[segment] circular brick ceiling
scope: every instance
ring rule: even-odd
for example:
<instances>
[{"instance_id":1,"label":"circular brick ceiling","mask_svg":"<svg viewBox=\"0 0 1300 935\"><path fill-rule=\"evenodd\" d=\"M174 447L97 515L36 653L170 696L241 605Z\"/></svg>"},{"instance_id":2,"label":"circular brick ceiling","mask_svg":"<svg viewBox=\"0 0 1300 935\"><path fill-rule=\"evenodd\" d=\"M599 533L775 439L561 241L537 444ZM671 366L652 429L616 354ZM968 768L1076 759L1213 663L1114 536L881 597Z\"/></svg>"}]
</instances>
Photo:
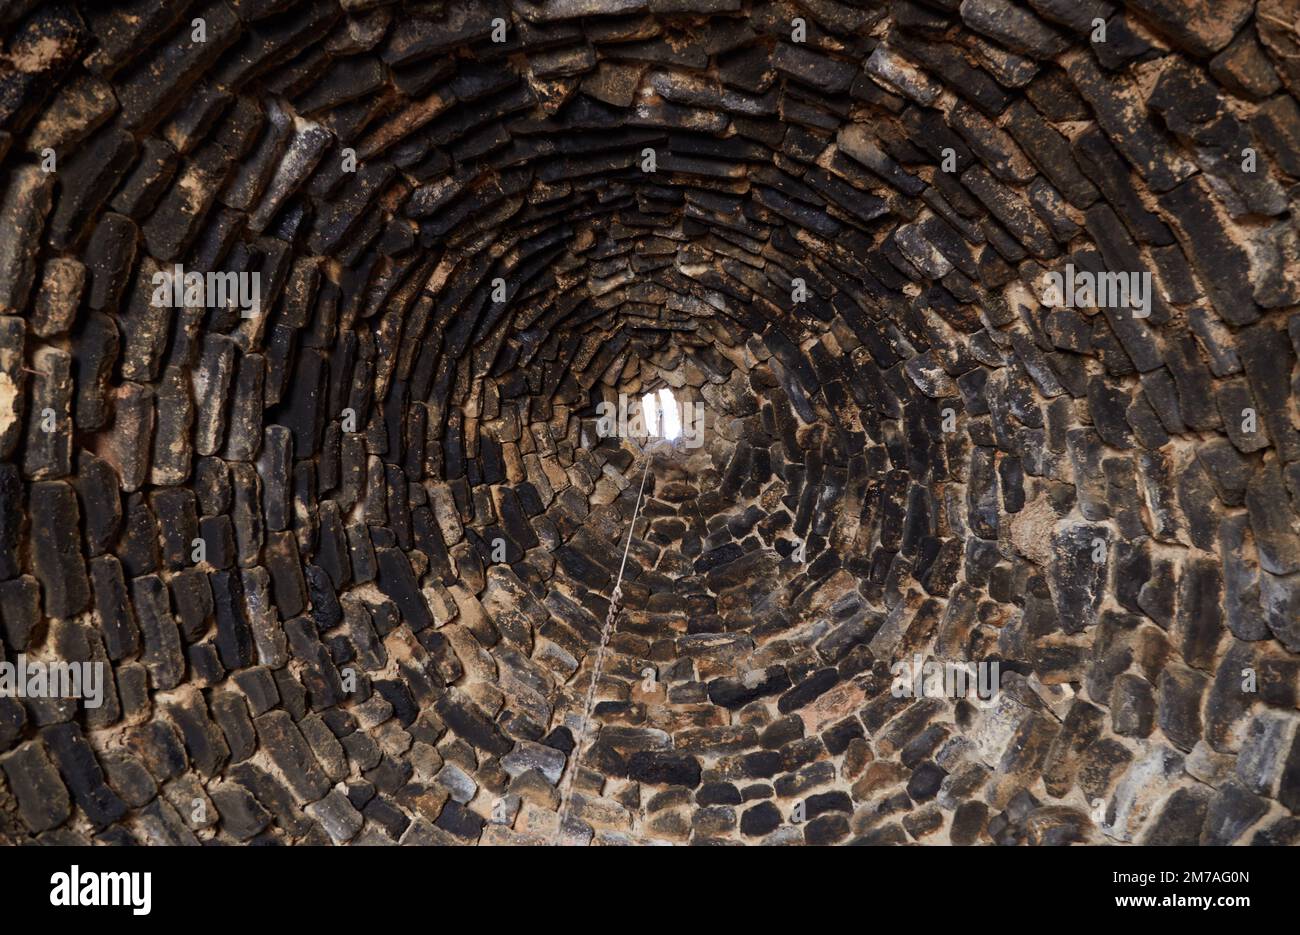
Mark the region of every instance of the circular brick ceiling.
<instances>
[{"instance_id":1,"label":"circular brick ceiling","mask_svg":"<svg viewBox=\"0 0 1300 935\"><path fill-rule=\"evenodd\" d=\"M1296 410L1300 246L1290 210L1300 172L1300 9L1293 0L963 0L774 3L727 0L33 2L0 3L0 614L3 661L101 663L108 673L103 702L0 698L0 837L51 842L528 843L1294 843L1300 831L1300 444ZM700 436L669 448L601 434L601 406L666 386L705 414ZM900 691L914 661L978 665L997 675L992 699ZM647 457L651 467L590 726L583 707ZM1132 302L1044 301L1049 274L1134 276ZM258 289L188 306L157 284L177 270Z\"/></svg>"}]
</instances>

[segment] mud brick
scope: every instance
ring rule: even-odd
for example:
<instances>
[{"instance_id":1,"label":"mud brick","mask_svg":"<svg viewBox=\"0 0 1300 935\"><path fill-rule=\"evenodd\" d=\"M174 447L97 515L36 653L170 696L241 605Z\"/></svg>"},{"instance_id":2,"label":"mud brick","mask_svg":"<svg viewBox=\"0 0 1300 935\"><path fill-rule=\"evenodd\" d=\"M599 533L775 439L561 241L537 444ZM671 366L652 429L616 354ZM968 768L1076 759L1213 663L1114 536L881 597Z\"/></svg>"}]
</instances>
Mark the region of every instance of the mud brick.
<instances>
[{"instance_id":1,"label":"mud brick","mask_svg":"<svg viewBox=\"0 0 1300 935\"><path fill-rule=\"evenodd\" d=\"M175 807L163 799L155 799L142 809L138 818L138 822L145 843L156 846L198 846L199 842Z\"/></svg>"},{"instance_id":2,"label":"mud brick","mask_svg":"<svg viewBox=\"0 0 1300 935\"><path fill-rule=\"evenodd\" d=\"M250 211L262 193L286 146L291 132L293 122L289 112L272 99L266 103L266 120L262 134L251 146L243 161L236 168L230 180L220 196L222 203L241 211Z\"/></svg>"},{"instance_id":3,"label":"mud brick","mask_svg":"<svg viewBox=\"0 0 1300 935\"><path fill-rule=\"evenodd\" d=\"M203 776L210 777L216 775L230 757L230 750L217 724L212 720L203 693L192 688L186 688L177 693L174 700L164 707L165 714L173 723L182 738L191 763Z\"/></svg>"},{"instance_id":4,"label":"mud brick","mask_svg":"<svg viewBox=\"0 0 1300 935\"><path fill-rule=\"evenodd\" d=\"M207 554L206 562L214 568L228 571L236 566L237 558L234 527L229 515L205 516L199 523L199 536L204 542Z\"/></svg>"},{"instance_id":5,"label":"mud brick","mask_svg":"<svg viewBox=\"0 0 1300 935\"><path fill-rule=\"evenodd\" d=\"M109 203L112 209L139 222L153 211L175 174L178 161L175 149L166 141L150 137L142 141L138 158Z\"/></svg>"},{"instance_id":6,"label":"mud brick","mask_svg":"<svg viewBox=\"0 0 1300 935\"><path fill-rule=\"evenodd\" d=\"M1075 139L1073 149L1083 173L1094 183L1122 220L1135 240L1165 247L1173 242L1172 234L1160 220L1143 206L1139 195L1131 180L1128 166L1099 130L1093 129Z\"/></svg>"},{"instance_id":7,"label":"mud brick","mask_svg":"<svg viewBox=\"0 0 1300 935\"><path fill-rule=\"evenodd\" d=\"M127 811L127 806L107 785L96 757L81 730L76 724L61 724L45 728L41 735L77 805L97 828L103 828L123 817Z\"/></svg>"},{"instance_id":8,"label":"mud brick","mask_svg":"<svg viewBox=\"0 0 1300 935\"><path fill-rule=\"evenodd\" d=\"M27 741L0 758L0 766L17 801L18 816L33 833L45 831L61 825L71 814L71 799L41 739Z\"/></svg>"},{"instance_id":9,"label":"mud brick","mask_svg":"<svg viewBox=\"0 0 1300 935\"><path fill-rule=\"evenodd\" d=\"M1219 4L1199 0L1189 3L1178 3L1171 0L1137 0L1131 5L1146 16L1157 28L1180 48L1185 49L1198 56L1208 56L1229 44L1237 30L1251 16L1252 5L1242 0L1232 0Z\"/></svg>"},{"instance_id":10,"label":"mud brick","mask_svg":"<svg viewBox=\"0 0 1300 935\"><path fill-rule=\"evenodd\" d=\"M372 624L370 614L363 608L350 604L345 606L345 616L350 641L356 652L358 661L368 672L384 668L387 660L387 653Z\"/></svg>"},{"instance_id":11,"label":"mud brick","mask_svg":"<svg viewBox=\"0 0 1300 935\"><path fill-rule=\"evenodd\" d=\"M327 129L317 124L296 124L287 147L265 189L264 193L249 217L249 228L257 233L264 230L286 202L311 174L333 142L332 137Z\"/></svg>"},{"instance_id":12,"label":"mud brick","mask_svg":"<svg viewBox=\"0 0 1300 935\"><path fill-rule=\"evenodd\" d=\"M66 618L84 611L90 603L90 585L80 547L80 513L73 487L61 481L44 481L32 485L30 499L32 526L32 558L35 575L43 587L45 615L58 618Z\"/></svg>"},{"instance_id":13,"label":"mud brick","mask_svg":"<svg viewBox=\"0 0 1300 935\"><path fill-rule=\"evenodd\" d=\"M8 233L0 250L0 313L7 315L22 311L26 307L37 270L36 258L47 216L50 210L54 178L37 167L29 165L16 168L9 174L0 206L0 227Z\"/></svg>"},{"instance_id":14,"label":"mud brick","mask_svg":"<svg viewBox=\"0 0 1300 935\"><path fill-rule=\"evenodd\" d=\"M344 616L342 607L327 574L318 566L308 563L302 569L306 583L311 607L311 617L317 629L322 633L334 628L342 621Z\"/></svg>"},{"instance_id":15,"label":"mud brick","mask_svg":"<svg viewBox=\"0 0 1300 935\"><path fill-rule=\"evenodd\" d=\"M274 602L281 612L288 616L297 616L306 606L306 587L295 537L290 532L276 532L267 535L266 564L271 576Z\"/></svg>"},{"instance_id":16,"label":"mud brick","mask_svg":"<svg viewBox=\"0 0 1300 935\"><path fill-rule=\"evenodd\" d=\"M251 763L242 763L231 768L231 777L234 783L245 790L264 811L274 817L275 823L287 833L301 836L309 833L313 825L296 805L292 795L285 785L261 768Z\"/></svg>"},{"instance_id":17,"label":"mud brick","mask_svg":"<svg viewBox=\"0 0 1300 935\"><path fill-rule=\"evenodd\" d=\"M67 333L74 324L88 276L86 266L76 259L68 257L52 257L43 263L41 279L35 299L33 313L30 319L33 332L39 337L46 338Z\"/></svg>"},{"instance_id":18,"label":"mud brick","mask_svg":"<svg viewBox=\"0 0 1300 935\"><path fill-rule=\"evenodd\" d=\"M310 552L316 550L318 527L318 510L317 506L319 493L317 485L316 464L312 461L300 461L295 464L293 474L293 496L292 500L293 520L292 526L301 550Z\"/></svg>"},{"instance_id":19,"label":"mud brick","mask_svg":"<svg viewBox=\"0 0 1300 935\"><path fill-rule=\"evenodd\" d=\"M0 464L0 580L12 578L22 569L19 563L18 550L24 520L22 503L23 485L17 466L10 464Z\"/></svg>"},{"instance_id":20,"label":"mud brick","mask_svg":"<svg viewBox=\"0 0 1300 935\"><path fill-rule=\"evenodd\" d=\"M113 467L119 479L121 489L128 493L139 490L148 478L152 435L154 422L154 405L151 390L137 383L128 382L114 389L112 405L114 412L113 426L107 435L101 435L101 443L95 452Z\"/></svg>"},{"instance_id":21,"label":"mud brick","mask_svg":"<svg viewBox=\"0 0 1300 935\"><path fill-rule=\"evenodd\" d=\"M211 587L216 621L216 643L223 663L229 670L236 670L252 664L254 656L254 639L245 608L243 583L237 572L217 571L209 574L209 583Z\"/></svg>"},{"instance_id":22,"label":"mud brick","mask_svg":"<svg viewBox=\"0 0 1300 935\"><path fill-rule=\"evenodd\" d=\"M150 4L137 1L124 4L117 8L94 8L87 11L87 23L99 41L99 46L89 59L88 67L93 73L110 75L128 63L131 58L145 54L150 44L177 23L182 12L179 8Z\"/></svg>"},{"instance_id":23,"label":"mud brick","mask_svg":"<svg viewBox=\"0 0 1300 935\"><path fill-rule=\"evenodd\" d=\"M31 396L27 416L26 446L23 461L23 472L28 478L39 479L64 477L71 473L73 424L72 403L74 392L72 355L52 347L42 347L33 354L34 372L31 382Z\"/></svg>"},{"instance_id":24,"label":"mud brick","mask_svg":"<svg viewBox=\"0 0 1300 935\"><path fill-rule=\"evenodd\" d=\"M0 400L0 455L7 458L13 455L23 435L23 412L26 407L22 389L26 382L24 370L24 354L26 339L26 325L20 317L4 316L0 318L0 374L8 389L4 398Z\"/></svg>"},{"instance_id":25,"label":"mud brick","mask_svg":"<svg viewBox=\"0 0 1300 935\"><path fill-rule=\"evenodd\" d=\"M157 795L157 785L148 771L137 757L127 752L110 752L101 755L100 759L108 786L131 808L139 808L145 805Z\"/></svg>"},{"instance_id":26,"label":"mud brick","mask_svg":"<svg viewBox=\"0 0 1300 935\"><path fill-rule=\"evenodd\" d=\"M101 554L110 549L115 541L122 522L122 509L118 487L118 478L109 463L83 450L77 457L77 473L73 480L84 518L87 549L92 556Z\"/></svg>"},{"instance_id":27,"label":"mud brick","mask_svg":"<svg viewBox=\"0 0 1300 935\"><path fill-rule=\"evenodd\" d=\"M109 312L116 311L120 299L129 280L129 272L136 258L138 227L129 217L112 212L105 212L95 226L83 252L85 289L84 297L87 307L95 311Z\"/></svg>"},{"instance_id":28,"label":"mud brick","mask_svg":"<svg viewBox=\"0 0 1300 935\"><path fill-rule=\"evenodd\" d=\"M127 313L117 319L122 332L122 375L127 380L148 383L155 382L162 373L162 363L173 319L177 313L168 303L154 303L157 287L153 281L158 274L169 275L173 272L147 256L140 262L129 298Z\"/></svg>"},{"instance_id":29,"label":"mud brick","mask_svg":"<svg viewBox=\"0 0 1300 935\"><path fill-rule=\"evenodd\" d=\"M223 681L227 671L220 661L219 655L213 643L207 640L186 645L185 650L189 676L188 683L200 688L212 687Z\"/></svg>"},{"instance_id":30,"label":"mud brick","mask_svg":"<svg viewBox=\"0 0 1300 935\"><path fill-rule=\"evenodd\" d=\"M1300 570L1300 533L1295 513L1290 510L1279 466L1275 459L1267 458L1257 465L1247 487L1246 502L1261 567L1272 574L1286 575Z\"/></svg>"},{"instance_id":31,"label":"mud brick","mask_svg":"<svg viewBox=\"0 0 1300 935\"><path fill-rule=\"evenodd\" d=\"M1203 696L1208 684L1206 676L1185 666L1169 665L1161 674L1159 682L1159 723L1162 731L1174 745L1188 752L1201 737L1202 725L1200 710Z\"/></svg>"},{"instance_id":32,"label":"mud brick","mask_svg":"<svg viewBox=\"0 0 1300 935\"><path fill-rule=\"evenodd\" d=\"M297 804L301 805L318 800L325 795L330 786L328 778L321 769L304 738L287 713L280 711L271 711L254 719L260 746L265 748Z\"/></svg>"},{"instance_id":33,"label":"mud brick","mask_svg":"<svg viewBox=\"0 0 1300 935\"><path fill-rule=\"evenodd\" d=\"M194 411L189 376L182 368L169 367L162 376L155 394L154 440L151 459L150 482L156 485L174 485L185 481L191 473L193 454L191 433Z\"/></svg>"},{"instance_id":34,"label":"mud brick","mask_svg":"<svg viewBox=\"0 0 1300 935\"><path fill-rule=\"evenodd\" d=\"M222 335L209 335L204 338L200 363L193 375L193 388L197 406L195 451L202 456L212 455L220 450L224 436L228 393L235 365L236 346L232 340Z\"/></svg>"},{"instance_id":35,"label":"mud brick","mask_svg":"<svg viewBox=\"0 0 1300 935\"><path fill-rule=\"evenodd\" d=\"M286 638L282 630L278 612L271 601L270 578L264 568L254 567L241 572L248 617L258 662L264 665L276 666L283 665L288 659Z\"/></svg>"},{"instance_id":36,"label":"mud brick","mask_svg":"<svg viewBox=\"0 0 1300 935\"><path fill-rule=\"evenodd\" d=\"M341 742L350 759L354 762L364 771L372 769L382 761L382 752L376 742L366 733L362 731L356 731L342 738Z\"/></svg>"},{"instance_id":37,"label":"mud brick","mask_svg":"<svg viewBox=\"0 0 1300 935\"><path fill-rule=\"evenodd\" d=\"M146 667L137 662L128 662L117 665L116 676L123 719L131 723L138 723L148 718L152 710L148 687L148 675Z\"/></svg>"},{"instance_id":38,"label":"mud brick","mask_svg":"<svg viewBox=\"0 0 1300 935\"><path fill-rule=\"evenodd\" d=\"M233 380L233 397L226 417L224 455L228 460L247 461L255 457L261 443L260 425L265 368L264 358L259 354L239 355Z\"/></svg>"},{"instance_id":39,"label":"mud brick","mask_svg":"<svg viewBox=\"0 0 1300 935\"><path fill-rule=\"evenodd\" d=\"M1097 121L1111 141L1137 170L1156 192L1167 192L1192 173L1195 167L1179 156L1138 105L1130 88L1101 72L1088 56L1082 56L1067 66L1067 72L1074 87L1094 111Z\"/></svg>"},{"instance_id":40,"label":"mud brick","mask_svg":"<svg viewBox=\"0 0 1300 935\"><path fill-rule=\"evenodd\" d=\"M275 707L279 700L279 695L275 681L267 669L261 666L240 671L234 675L234 680L247 699L253 716L258 716Z\"/></svg>"},{"instance_id":41,"label":"mud brick","mask_svg":"<svg viewBox=\"0 0 1300 935\"><path fill-rule=\"evenodd\" d=\"M403 619L415 633L433 625L433 621L406 556L396 549L380 547L375 550L378 573L377 583L381 591L395 603L401 612Z\"/></svg>"},{"instance_id":42,"label":"mud brick","mask_svg":"<svg viewBox=\"0 0 1300 935\"><path fill-rule=\"evenodd\" d=\"M229 469L224 461L217 457L203 457L196 464L194 487L201 518L210 518L229 511L232 498Z\"/></svg>"},{"instance_id":43,"label":"mud brick","mask_svg":"<svg viewBox=\"0 0 1300 935\"><path fill-rule=\"evenodd\" d=\"M84 706L82 698L87 697L86 681L82 681L83 688L80 694L74 691L75 685L68 685L65 690L64 683L51 680L47 697L27 697L25 702L30 720L37 726L67 722L75 718L79 706ZM50 622L44 641L45 646L52 656L79 668L82 664L95 662L93 647L86 629L75 620L55 620ZM87 709L87 722L92 726L100 713L109 713L108 697L111 691L111 681L105 676L101 684L105 684L105 704L98 710Z\"/></svg>"},{"instance_id":44,"label":"mud brick","mask_svg":"<svg viewBox=\"0 0 1300 935\"><path fill-rule=\"evenodd\" d=\"M125 530L119 542L117 553L127 575L133 577L158 571L161 567L160 544L160 534L157 521L144 495L137 493L127 499Z\"/></svg>"},{"instance_id":45,"label":"mud brick","mask_svg":"<svg viewBox=\"0 0 1300 935\"><path fill-rule=\"evenodd\" d=\"M172 689L180 684L186 670L180 634L172 614L168 593L161 579L154 574L134 578L131 584L132 598L140 631L143 638L143 661L149 672L151 684L158 690Z\"/></svg>"},{"instance_id":46,"label":"mud brick","mask_svg":"<svg viewBox=\"0 0 1300 935\"><path fill-rule=\"evenodd\" d=\"M1300 176L1300 157L1297 153L1296 141L1300 139L1300 109L1290 95L1280 94L1263 103L1252 121L1252 128L1261 137L1272 156L1289 176Z\"/></svg>"},{"instance_id":47,"label":"mud brick","mask_svg":"<svg viewBox=\"0 0 1300 935\"><path fill-rule=\"evenodd\" d=\"M212 697L212 714L230 750L230 763L241 763L257 751L257 739L244 699L233 692L215 692Z\"/></svg>"},{"instance_id":48,"label":"mud brick","mask_svg":"<svg viewBox=\"0 0 1300 935\"><path fill-rule=\"evenodd\" d=\"M214 611L214 602L207 574L197 568L188 568L171 575L169 582L169 588L179 621L181 633L186 642L193 643L200 639L207 633Z\"/></svg>"},{"instance_id":49,"label":"mud brick","mask_svg":"<svg viewBox=\"0 0 1300 935\"><path fill-rule=\"evenodd\" d=\"M317 560L336 590L345 588L351 583L351 570L346 533L338 504L332 500L322 500L319 505L319 513L320 525Z\"/></svg>"},{"instance_id":50,"label":"mud brick","mask_svg":"<svg viewBox=\"0 0 1300 935\"><path fill-rule=\"evenodd\" d=\"M1284 336L1277 328L1262 323L1243 330L1238 337L1238 352L1246 371L1253 395L1260 408L1259 418L1267 427L1269 436L1282 459L1288 462L1300 459L1300 434L1293 426L1282 402L1289 396L1289 376L1296 354Z\"/></svg>"},{"instance_id":51,"label":"mud brick","mask_svg":"<svg viewBox=\"0 0 1300 935\"><path fill-rule=\"evenodd\" d=\"M960 7L962 19L971 28L1016 51L1038 58L1052 58L1066 47L1066 40L1058 31L1028 10L1004 0L965 0Z\"/></svg>"},{"instance_id":52,"label":"mud brick","mask_svg":"<svg viewBox=\"0 0 1300 935\"><path fill-rule=\"evenodd\" d=\"M127 595L125 581L120 562L110 554L92 559L90 563L90 572L93 588L95 617L109 658L116 662L134 654L139 647L140 636L133 607Z\"/></svg>"},{"instance_id":53,"label":"mud brick","mask_svg":"<svg viewBox=\"0 0 1300 935\"><path fill-rule=\"evenodd\" d=\"M338 670L317 637L315 625L307 618L299 617L286 622L285 631L292 656L302 664L301 676L313 710L321 710L342 702L346 697Z\"/></svg>"},{"instance_id":54,"label":"mud brick","mask_svg":"<svg viewBox=\"0 0 1300 935\"><path fill-rule=\"evenodd\" d=\"M251 464L231 463L230 468L233 492L233 503L231 509L231 515L234 526L239 565L246 567L256 563L260 555L264 539L264 529L262 518L260 483L258 473Z\"/></svg>"},{"instance_id":55,"label":"mud brick","mask_svg":"<svg viewBox=\"0 0 1300 935\"><path fill-rule=\"evenodd\" d=\"M117 84L123 119L127 126L138 131L148 131L158 124L179 102L192 85L211 65L237 36L239 22L226 3L214 3L193 9L194 16L206 23L206 41L194 43L190 29L179 29L163 40L155 52L124 75ZM124 42L128 31L149 35L163 17L155 16L132 22L119 33L125 46L119 56L132 47ZM106 65L113 59L105 54Z\"/></svg>"},{"instance_id":56,"label":"mud brick","mask_svg":"<svg viewBox=\"0 0 1300 935\"><path fill-rule=\"evenodd\" d=\"M292 436L288 429L279 425L267 426L261 453L256 464L263 490L262 500L267 531L281 531L288 528L291 521L290 504L290 472L292 468Z\"/></svg>"},{"instance_id":57,"label":"mud brick","mask_svg":"<svg viewBox=\"0 0 1300 935\"><path fill-rule=\"evenodd\" d=\"M1022 202L1006 187L999 182L983 167L977 165L968 170L962 177L962 181L989 210L1035 256L1050 258L1059 255L1059 250L1047 230L1026 203Z\"/></svg>"},{"instance_id":58,"label":"mud brick","mask_svg":"<svg viewBox=\"0 0 1300 935\"><path fill-rule=\"evenodd\" d=\"M339 500L340 505L348 509L355 505L360 496L366 470L363 440L359 435L344 434L340 448L340 473L341 479Z\"/></svg>"},{"instance_id":59,"label":"mud brick","mask_svg":"<svg viewBox=\"0 0 1300 935\"><path fill-rule=\"evenodd\" d=\"M1230 324L1241 326L1250 324L1259 318L1259 309L1251 297L1254 293L1248 277L1250 265L1244 249L1230 238L1212 208L1213 203L1204 184L1191 179L1161 196L1160 205L1175 218L1182 234L1180 241L1218 315Z\"/></svg>"},{"instance_id":60,"label":"mud brick","mask_svg":"<svg viewBox=\"0 0 1300 935\"><path fill-rule=\"evenodd\" d=\"M285 409L282 418L285 425L293 434L294 451L303 457L312 454L319 450L324 413L321 405L324 401L327 388L328 367L323 353L311 348L303 348L299 356L288 387L288 394L283 403Z\"/></svg>"},{"instance_id":61,"label":"mud brick","mask_svg":"<svg viewBox=\"0 0 1300 935\"><path fill-rule=\"evenodd\" d=\"M150 216L140 227L144 242L152 256L164 261L177 260L191 246L201 231L201 226L229 170L229 155L218 146L208 146L181 162L177 175Z\"/></svg>"},{"instance_id":62,"label":"mud brick","mask_svg":"<svg viewBox=\"0 0 1300 935\"><path fill-rule=\"evenodd\" d=\"M385 465L386 513L388 524L397 541L397 545L404 550L408 550L412 547L410 510L405 475L397 464Z\"/></svg>"},{"instance_id":63,"label":"mud brick","mask_svg":"<svg viewBox=\"0 0 1300 935\"><path fill-rule=\"evenodd\" d=\"M35 578L26 575L0 583L0 621L3 625L5 641L10 648L19 652L26 650L33 638L41 621L40 600L40 586Z\"/></svg>"},{"instance_id":64,"label":"mud brick","mask_svg":"<svg viewBox=\"0 0 1300 935\"><path fill-rule=\"evenodd\" d=\"M76 623L78 641L85 640L86 651L78 654L82 662L90 662L101 673L103 690L101 703L96 707L89 707L83 701L82 706L85 710L85 726L92 731L100 731L118 724L123 714L121 695L116 684L116 674L109 658L99 630L89 620Z\"/></svg>"},{"instance_id":65,"label":"mud brick","mask_svg":"<svg viewBox=\"0 0 1300 935\"><path fill-rule=\"evenodd\" d=\"M150 504L157 519L161 536L162 557L166 567L172 570L179 570L192 564L193 541L198 538L199 530L195 498L193 492L187 489L165 489L154 492L150 498Z\"/></svg>"},{"instance_id":66,"label":"mud brick","mask_svg":"<svg viewBox=\"0 0 1300 935\"><path fill-rule=\"evenodd\" d=\"M500 731L498 727L489 720L468 700L449 694L436 702L436 710L440 718L459 736L480 749L498 756L503 756L511 751L513 744Z\"/></svg>"},{"instance_id":67,"label":"mud brick","mask_svg":"<svg viewBox=\"0 0 1300 935\"><path fill-rule=\"evenodd\" d=\"M82 239L90 223L124 177L137 156L138 146L130 132L118 125L111 125L77 148L59 171L59 195L50 221L49 242L56 250L69 250Z\"/></svg>"},{"instance_id":68,"label":"mud brick","mask_svg":"<svg viewBox=\"0 0 1300 935\"><path fill-rule=\"evenodd\" d=\"M374 546L367 526L363 523L355 523L347 526L348 547L355 583L362 584L374 580L377 574L377 562Z\"/></svg>"},{"instance_id":69,"label":"mud brick","mask_svg":"<svg viewBox=\"0 0 1300 935\"><path fill-rule=\"evenodd\" d=\"M391 178L396 168L390 164L379 162L360 164L351 181L346 184L338 200L330 203L327 210L318 218L308 242L313 252L319 254L331 252L339 246L345 238L354 232L375 191L383 188Z\"/></svg>"}]
</instances>

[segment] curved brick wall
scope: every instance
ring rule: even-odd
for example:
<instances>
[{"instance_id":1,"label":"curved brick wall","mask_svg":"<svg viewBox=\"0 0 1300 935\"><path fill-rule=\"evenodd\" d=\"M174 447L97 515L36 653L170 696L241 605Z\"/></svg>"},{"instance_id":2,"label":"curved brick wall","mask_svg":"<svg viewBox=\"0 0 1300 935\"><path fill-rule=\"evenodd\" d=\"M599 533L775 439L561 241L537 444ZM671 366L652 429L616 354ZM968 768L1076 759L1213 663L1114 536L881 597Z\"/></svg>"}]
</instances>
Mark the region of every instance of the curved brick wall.
<instances>
[{"instance_id":1,"label":"curved brick wall","mask_svg":"<svg viewBox=\"0 0 1300 935\"><path fill-rule=\"evenodd\" d=\"M1300 376L1300 244L1291 212L1300 176L1300 9L1293 0L873 0L613 0L0 2L0 663L99 663L103 699L0 697L0 839L62 843L1294 843L1300 833ZM573 750L645 459L635 440L601 436L598 405L666 386L705 412L701 446L656 447L580 764ZM187 307L155 282L178 266L258 290ZM917 660L997 674L988 698L897 677ZM1076 291L1087 279L1132 288L1126 302Z\"/></svg>"}]
</instances>

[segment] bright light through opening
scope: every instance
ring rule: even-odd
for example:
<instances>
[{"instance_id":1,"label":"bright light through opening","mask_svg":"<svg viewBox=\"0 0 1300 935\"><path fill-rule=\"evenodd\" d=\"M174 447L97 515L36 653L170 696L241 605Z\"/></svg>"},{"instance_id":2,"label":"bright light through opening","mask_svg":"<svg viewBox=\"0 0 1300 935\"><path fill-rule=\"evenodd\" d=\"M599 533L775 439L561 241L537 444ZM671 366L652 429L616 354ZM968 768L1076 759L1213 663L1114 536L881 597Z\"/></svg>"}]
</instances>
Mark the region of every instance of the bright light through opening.
<instances>
[{"instance_id":1,"label":"bright light through opening","mask_svg":"<svg viewBox=\"0 0 1300 935\"><path fill-rule=\"evenodd\" d=\"M642 401L642 417L647 435L652 438L659 434L659 422L656 397L652 392L643 396Z\"/></svg>"},{"instance_id":2,"label":"bright light through opening","mask_svg":"<svg viewBox=\"0 0 1300 935\"><path fill-rule=\"evenodd\" d=\"M665 387L660 389L657 394L649 393L644 395L641 402L642 416L647 435L652 438L659 437L672 441L680 437L682 429L681 418L674 395L670 389Z\"/></svg>"},{"instance_id":3,"label":"bright light through opening","mask_svg":"<svg viewBox=\"0 0 1300 935\"><path fill-rule=\"evenodd\" d=\"M680 414L674 395L669 388L665 387L658 391L660 406L662 413L662 424L661 429L664 438L670 441L675 440L680 436L682 428Z\"/></svg>"}]
</instances>

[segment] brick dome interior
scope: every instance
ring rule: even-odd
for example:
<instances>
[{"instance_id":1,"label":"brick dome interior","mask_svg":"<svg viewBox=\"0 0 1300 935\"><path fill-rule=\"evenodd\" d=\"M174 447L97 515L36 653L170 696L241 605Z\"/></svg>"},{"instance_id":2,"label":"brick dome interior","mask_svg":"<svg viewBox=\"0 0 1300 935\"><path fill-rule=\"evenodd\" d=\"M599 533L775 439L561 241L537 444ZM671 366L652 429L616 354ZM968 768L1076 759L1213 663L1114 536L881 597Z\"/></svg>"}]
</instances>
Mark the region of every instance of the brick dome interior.
<instances>
[{"instance_id":1,"label":"brick dome interior","mask_svg":"<svg viewBox=\"0 0 1300 935\"><path fill-rule=\"evenodd\" d=\"M1300 245L1292 211L1300 192L1300 4L1293 0L465 0L137 0L122 3L5 1L0 22L0 661L102 663L104 699L0 697L0 841L53 843L826 844L1295 843L1300 835ZM602 435L601 407L665 386L705 413L699 447ZM1149 273L1146 310L1044 299L1043 282L1064 274ZM178 268L256 280L256 303L159 304L155 283ZM900 692L898 672L915 661L993 666L992 698ZM583 710L625 544L627 569L589 724Z\"/></svg>"}]
</instances>

